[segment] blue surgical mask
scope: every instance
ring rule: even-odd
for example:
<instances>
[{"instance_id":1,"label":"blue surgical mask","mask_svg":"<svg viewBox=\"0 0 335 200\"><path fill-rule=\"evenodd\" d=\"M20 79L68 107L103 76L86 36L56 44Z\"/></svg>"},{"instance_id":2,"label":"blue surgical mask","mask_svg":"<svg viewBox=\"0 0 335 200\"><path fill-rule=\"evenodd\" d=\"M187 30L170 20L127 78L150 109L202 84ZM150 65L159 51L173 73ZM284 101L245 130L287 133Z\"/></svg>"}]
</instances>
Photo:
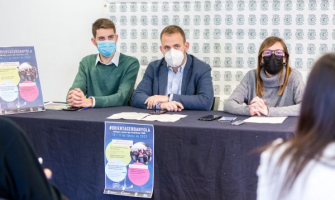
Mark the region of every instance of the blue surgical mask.
<instances>
[{"instance_id":1,"label":"blue surgical mask","mask_svg":"<svg viewBox=\"0 0 335 200\"><path fill-rule=\"evenodd\" d=\"M114 53L116 49L116 45L115 41L107 40L105 41L98 41L97 43L98 51L105 57L109 57Z\"/></svg>"}]
</instances>

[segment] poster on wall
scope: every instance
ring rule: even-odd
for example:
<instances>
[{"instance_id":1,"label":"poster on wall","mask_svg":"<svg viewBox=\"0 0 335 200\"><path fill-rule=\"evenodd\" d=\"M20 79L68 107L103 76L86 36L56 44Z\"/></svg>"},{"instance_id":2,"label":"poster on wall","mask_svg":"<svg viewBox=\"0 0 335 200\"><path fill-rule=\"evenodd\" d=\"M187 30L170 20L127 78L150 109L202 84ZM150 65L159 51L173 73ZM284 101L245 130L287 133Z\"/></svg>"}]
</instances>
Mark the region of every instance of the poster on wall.
<instances>
[{"instance_id":1,"label":"poster on wall","mask_svg":"<svg viewBox=\"0 0 335 200\"><path fill-rule=\"evenodd\" d=\"M41 87L37 65L34 48L35 47L29 46L25 47L0 47L0 115L20 113L41 111L45 110L43 102Z\"/></svg>"},{"instance_id":2,"label":"poster on wall","mask_svg":"<svg viewBox=\"0 0 335 200\"><path fill-rule=\"evenodd\" d=\"M127 123L105 122L105 138L104 142L105 160L105 185L104 194L120 195L125 196L151 198L153 192L154 170L154 125Z\"/></svg>"}]
</instances>

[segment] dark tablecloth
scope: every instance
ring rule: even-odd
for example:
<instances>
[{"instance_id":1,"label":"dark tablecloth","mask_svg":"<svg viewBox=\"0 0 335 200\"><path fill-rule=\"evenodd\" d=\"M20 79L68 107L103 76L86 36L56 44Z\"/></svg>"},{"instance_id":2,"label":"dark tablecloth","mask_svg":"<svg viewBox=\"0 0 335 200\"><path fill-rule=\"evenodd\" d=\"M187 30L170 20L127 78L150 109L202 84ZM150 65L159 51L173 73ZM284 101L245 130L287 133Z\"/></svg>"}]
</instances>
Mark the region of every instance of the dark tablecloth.
<instances>
[{"instance_id":1,"label":"dark tablecloth","mask_svg":"<svg viewBox=\"0 0 335 200\"><path fill-rule=\"evenodd\" d=\"M293 136L297 121L297 117L289 117L281 124L260 124L246 123L239 126L232 126L229 122L207 121L197 121L199 117L209 114L219 114L225 116L234 116L220 111L182 111L181 113L189 116L174 123L152 122L133 120L110 120L105 118L113 114L123 112L149 112L146 110L129 107L118 107L114 108L98 108L72 112L68 111L54 111L50 110L43 112L12 115L8 116L19 124L26 132L38 155L44 158L44 167L50 168L53 172L53 181L65 195L74 200L135 199L127 197L107 195L103 194L104 184L104 121L110 121L147 124L153 124L155 132L155 143L154 192L153 199L162 200L179 199L184 200L189 199L256 200L257 179L256 172L259 163L259 153L251 153L254 149L265 145L277 138L288 138ZM238 120L247 118L238 115Z\"/></svg>"}]
</instances>

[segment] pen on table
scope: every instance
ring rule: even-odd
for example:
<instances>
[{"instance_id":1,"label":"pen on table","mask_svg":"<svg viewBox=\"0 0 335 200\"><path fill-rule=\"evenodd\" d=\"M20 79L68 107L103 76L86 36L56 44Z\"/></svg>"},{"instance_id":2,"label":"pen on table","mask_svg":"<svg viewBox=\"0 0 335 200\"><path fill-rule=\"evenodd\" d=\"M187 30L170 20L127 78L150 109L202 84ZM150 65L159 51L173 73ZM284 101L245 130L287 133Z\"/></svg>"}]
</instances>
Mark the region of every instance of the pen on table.
<instances>
[{"instance_id":1,"label":"pen on table","mask_svg":"<svg viewBox=\"0 0 335 200\"><path fill-rule=\"evenodd\" d=\"M86 110L88 109L88 107L84 107L82 108L77 110L77 111Z\"/></svg>"}]
</instances>

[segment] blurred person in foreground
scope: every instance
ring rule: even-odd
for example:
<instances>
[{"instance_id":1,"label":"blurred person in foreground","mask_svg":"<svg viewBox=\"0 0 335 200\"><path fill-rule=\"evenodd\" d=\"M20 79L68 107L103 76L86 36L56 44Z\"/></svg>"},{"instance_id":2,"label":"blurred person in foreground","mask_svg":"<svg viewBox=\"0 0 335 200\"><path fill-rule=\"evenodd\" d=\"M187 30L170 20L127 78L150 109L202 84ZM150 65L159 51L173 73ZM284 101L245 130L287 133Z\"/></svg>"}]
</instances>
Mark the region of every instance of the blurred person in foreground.
<instances>
[{"instance_id":1,"label":"blurred person in foreground","mask_svg":"<svg viewBox=\"0 0 335 200\"><path fill-rule=\"evenodd\" d=\"M20 128L13 122L7 118L1 117L0 120L0 190L0 200L67 200L67 197L62 196L58 189L50 183L47 179L51 179L52 174L48 168L43 170L34 151L30 145L22 129Z\"/></svg>"}]
</instances>

